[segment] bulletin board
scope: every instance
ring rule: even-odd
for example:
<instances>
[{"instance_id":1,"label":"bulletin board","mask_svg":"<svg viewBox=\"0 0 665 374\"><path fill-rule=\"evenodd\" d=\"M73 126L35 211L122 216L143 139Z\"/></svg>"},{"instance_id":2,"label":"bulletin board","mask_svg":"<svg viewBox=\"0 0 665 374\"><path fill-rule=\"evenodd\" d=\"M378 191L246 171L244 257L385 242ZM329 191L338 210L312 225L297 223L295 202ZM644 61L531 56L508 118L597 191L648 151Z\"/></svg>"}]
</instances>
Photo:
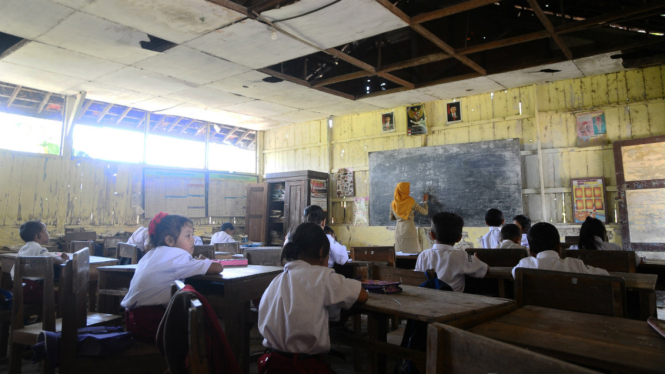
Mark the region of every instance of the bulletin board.
<instances>
[{"instance_id":1,"label":"bulletin board","mask_svg":"<svg viewBox=\"0 0 665 374\"><path fill-rule=\"evenodd\" d=\"M224 173L208 173L208 196L207 200L208 212L208 217L243 217L246 215L247 195L247 183L257 183L257 177L252 175L247 175Z\"/></svg>"},{"instance_id":2,"label":"bulletin board","mask_svg":"<svg viewBox=\"0 0 665 374\"><path fill-rule=\"evenodd\" d=\"M206 172L175 171L155 169L144 169L144 203L145 217L150 218L160 212L167 212L170 214L181 215L191 218L202 218L206 217Z\"/></svg>"}]
</instances>

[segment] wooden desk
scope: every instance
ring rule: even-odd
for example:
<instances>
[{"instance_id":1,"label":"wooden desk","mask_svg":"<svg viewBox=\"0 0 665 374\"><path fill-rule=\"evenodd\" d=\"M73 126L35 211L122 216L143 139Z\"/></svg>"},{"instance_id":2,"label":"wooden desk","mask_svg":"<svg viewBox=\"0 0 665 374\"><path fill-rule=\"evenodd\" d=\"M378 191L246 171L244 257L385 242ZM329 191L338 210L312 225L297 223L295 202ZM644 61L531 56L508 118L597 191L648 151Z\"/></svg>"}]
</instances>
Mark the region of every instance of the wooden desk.
<instances>
[{"instance_id":1,"label":"wooden desk","mask_svg":"<svg viewBox=\"0 0 665 374\"><path fill-rule=\"evenodd\" d=\"M634 292L638 294L639 298L639 314L638 318L645 321L650 316L656 316L656 296L655 289L658 276L650 274L614 272L610 272L610 275L619 276L624 279L627 292ZM499 292L500 296L505 295L506 282L513 282L512 271L512 267L491 267L489 274L486 275L486 278L495 279L499 279Z\"/></svg>"},{"instance_id":2,"label":"wooden desk","mask_svg":"<svg viewBox=\"0 0 665 374\"><path fill-rule=\"evenodd\" d=\"M403 292L395 294L384 294L370 293L368 302L358 308L368 314L368 329L370 339L381 342L387 342L387 317L394 316L422 321L429 323L438 322L448 324L455 321L458 326L486 321L507 313L515 309L515 302L511 300L453 292L441 291L426 288L402 285ZM385 355L373 353L372 358L372 373L386 373Z\"/></svg>"},{"instance_id":3,"label":"wooden desk","mask_svg":"<svg viewBox=\"0 0 665 374\"><path fill-rule=\"evenodd\" d=\"M471 332L528 349L566 361L606 371L621 373L665 373L665 339L659 335L645 322L605 316L558 310L532 306L526 306L496 319L471 328Z\"/></svg>"},{"instance_id":4,"label":"wooden desk","mask_svg":"<svg viewBox=\"0 0 665 374\"><path fill-rule=\"evenodd\" d=\"M415 269L415 266L417 261L418 255L412 255L396 254L395 258L396 260L396 267L399 268L411 270Z\"/></svg>"},{"instance_id":5,"label":"wooden desk","mask_svg":"<svg viewBox=\"0 0 665 374\"><path fill-rule=\"evenodd\" d=\"M658 280L656 286L656 290L665 291L665 259L646 259L646 261L639 265L636 270L637 273L649 274L653 274L658 276Z\"/></svg>"},{"instance_id":6,"label":"wooden desk","mask_svg":"<svg viewBox=\"0 0 665 374\"><path fill-rule=\"evenodd\" d=\"M249 301L260 298L272 280L283 271L283 267L250 265L245 267L226 267L222 273L196 276L187 279L185 283L194 284L198 291L205 296L223 323L225 334L244 372L249 372L249 328L247 318L249 311ZM132 277L138 265L125 265L101 268L100 291L100 297L104 295L105 301L100 300L100 306L108 307L113 297L122 296L127 292L124 288L128 288ZM106 291L101 289L102 283L108 287Z\"/></svg>"}]
</instances>

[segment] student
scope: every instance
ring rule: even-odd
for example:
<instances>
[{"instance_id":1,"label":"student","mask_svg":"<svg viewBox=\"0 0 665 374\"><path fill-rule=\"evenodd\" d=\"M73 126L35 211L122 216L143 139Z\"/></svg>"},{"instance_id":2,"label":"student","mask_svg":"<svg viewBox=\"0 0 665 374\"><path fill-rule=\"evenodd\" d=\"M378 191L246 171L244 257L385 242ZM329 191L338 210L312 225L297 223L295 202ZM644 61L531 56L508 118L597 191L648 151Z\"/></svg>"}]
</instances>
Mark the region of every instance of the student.
<instances>
[{"instance_id":1,"label":"student","mask_svg":"<svg viewBox=\"0 0 665 374\"><path fill-rule=\"evenodd\" d=\"M326 235L330 243L330 253L328 262L328 266L332 268L335 263L342 265L346 264L349 260L349 258L346 247L337 242L331 235ZM326 222L325 213L321 207L317 205L310 205L304 209L304 222L312 222L318 225L323 229ZM290 241L290 234L286 241Z\"/></svg>"},{"instance_id":2,"label":"student","mask_svg":"<svg viewBox=\"0 0 665 374\"><path fill-rule=\"evenodd\" d=\"M337 240L336 235L334 231L330 226L326 225L325 225L324 229L324 233L326 233L326 235L330 235L335 241Z\"/></svg>"},{"instance_id":3,"label":"student","mask_svg":"<svg viewBox=\"0 0 665 374\"><path fill-rule=\"evenodd\" d=\"M220 243L226 243L237 242L233 237L234 231L234 226L229 222L225 222L221 227L220 231L214 234L211 239L211 244Z\"/></svg>"},{"instance_id":4,"label":"student","mask_svg":"<svg viewBox=\"0 0 665 374\"><path fill-rule=\"evenodd\" d=\"M198 245L203 245L203 241L202 241L201 237L193 235L194 240L194 244L195 246Z\"/></svg>"},{"instance_id":5,"label":"student","mask_svg":"<svg viewBox=\"0 0 665 374\"><path fill-rule=\"evenodd\" d=\"M579 245L573 245L568 249L575 250L573 249L592 250L607 250L622 251L623 249L617 244L608 242L607 233L604 223L597 219L589 216L582 225L580 230ZM642 261L637 252L635 252L636 260L636 264L639 265Z\"/></svg>"},{"instance_id":6,"label":"student","mask_svg":"<svg viewBox=\"0 0 665 374\"><path fill-rule=\"evenodd\" d=\"M415 253L420 252L421 246L418 237L419 237L414 218L416 212L422 215L428 215L428 207L427 205L428 195L424 193L423 200L423 206L419 205L414 198L410 197L410 183L406 182L400 182L396 187L394 194L394 200L391 202L389 220L397 222L395 230L395 252Z\"/></svg>"},{"instance_id":7,"label":"student","mask_svg":"<svg viewBox=\"0 0 665 374\"><path fill-rule=\"evenodd\" d=\"M281 261L288 261L284 267L284 271L273 280L264 293L260 303L258 328L264 338L263 344L268 350L259 360L259 374L282 373L335 373L320 361L320 356L330 351L329 321L336 321L339 317L342 308L348 309L356 303L361 304L367 301L368 295L359 281L345 278L327 267L330 248L330 240L317 223L307 221L297 226L289 235L289 242L284 245Z\"/></svg>"},{"instance_id":8,"label":"student","mask_svg":"<svg viewBox=\"0 0 665 374\"><path fill-rule=\"evenodd\" d=\"M521 260L512 270L513 278L515 275L515 270L520 267L556 271L588 274L605 275L610 275L606 270L585 265L582 260L568 257L563 259L559 257L560 241L560 236L556 227L548 223L541 222L532 226L527 233L531 255L537 257L528 257Z\"/></svg>"},{"instance_id":9,"label":"student","mask_svg":"<svg viewBox=\"0 0 665 374\"><path fill-rule=\"evenodd\" d=\"M132 244L137 246L137 248L141 251L141 255L150 249L150 236L148 232L148 228L143 227L139 227L131 236L127 241L128 244Z\"/></svg>"},{"instance_id":10,"label":"student","mask_svg":"<svg viewBox=\"0 0 665 374\"><path fill-rule=\"evenodd\" d=\"M438 279L450 285L454 292L463 292L465 287L465 274L478 278L484 278L489 271L489 266L483 262L479 260L477 256L469 256L466 251L456 250L452 247L461 240L464 221L459 215L447 212L436 213L432 218L430 237L435 243L432 248L424 251L418 256L415 271L423 272L429 269L435 269Z\"/></svg>"},{"instance_id":11,"label":"student","mask_svg":"<svg viewBox=\"0 0 665 374\"><path fill-rule=\"evenodd\" d=\"M42 257L52 256L53 264L64 264L69 258L66 252L59 255L50 252L41 246L43 244L48 244L50 239L48 231L44 223L37 221L28 221L21 225L19 229L19 235L26 243L18 252L19 257L37 256ZM26 304L41 302L43 293L43 288L42 281L38 278L23 278L24 300ZM14 280L14 265L10 272L11 279Z\"/></svg>"},{"instance_id":12,"label":"student","mask_svg":"<svg viewBox=\"0 0 665 374\"><path fill-rule=\"evenodd\" d=\"M500 210L492 208L487 211L485 217L485 221L487 226L489 226L489 232L481 238L481 242L482 248L496 248L500 243L500 233L501 227L505 222L503 214Z\"/></svg>"},{"instance_id":13,"label":"student","mask_svg":"<svg viewBox=\"0 0 665 374\"><path fill-rule=\"evenodd\" d=\"M513 219L513 223L519 227L520 227L522 235L521 236L521 242L520 244L528 249L528 245L527 234L528 231L531 226L531 219L524 215L516 215Z\"/></svg>"},{"instance_id":14,"label":"student","mask_svg":"<svg viewBox=\"0 0 665 374\"><path fill-rule=\"evenodd\" d=\"M193 230L193 222L186 217L159 212L151 221L149 229L150 243L154 249L145 254L139 264L131 281L129 291L120 304L126 309L125 315L127 330L133 333L138 339L150 341L154 341L159 324L171 297L171 285L175 280L179 280L197 275L221 273L223 269L222 265L207 259L203 260L196 260L192 258L194 246Z\"/></svg>"},{"instance_id":15,"label":"student","mask_svg":"<svg viewBox=\"0 0 665 374\"><path fill-rule=\"evenodd\" d=\"M518 225L512 224L505 224L501 229L500 233L501 243L495 247L501 249L508 248L527 249L520 244L521 238L521 230Z\"/></svg>"}]
</instances>

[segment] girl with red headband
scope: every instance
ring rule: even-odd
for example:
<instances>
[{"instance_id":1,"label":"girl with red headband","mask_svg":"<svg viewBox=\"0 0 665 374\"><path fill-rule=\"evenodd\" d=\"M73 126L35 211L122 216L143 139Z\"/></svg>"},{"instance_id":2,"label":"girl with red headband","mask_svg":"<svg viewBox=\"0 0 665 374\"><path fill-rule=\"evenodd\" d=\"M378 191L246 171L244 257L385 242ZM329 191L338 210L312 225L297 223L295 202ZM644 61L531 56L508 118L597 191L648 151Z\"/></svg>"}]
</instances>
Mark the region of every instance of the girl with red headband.
<instances>
[{"instance_id":1,"label":"girl with red headband","mask_svg":"<svg viewBox=\"0 0 665 374\"><path fill-rule=\"evenodd\" d=\"M191 257L194 249L193 222L186 217L164 213L159 213L151 221L149 226L150 244L154 248L144 255L139 263L127 294L121 303L122 307L126 308L126 320L127 330L132 332L136 338L149 341L155 341L157 330L171 297L171 284L175 281L198 275L220 273L223 269L222 265L208 259L198 260Z\"/></svg>"}]
</instances>

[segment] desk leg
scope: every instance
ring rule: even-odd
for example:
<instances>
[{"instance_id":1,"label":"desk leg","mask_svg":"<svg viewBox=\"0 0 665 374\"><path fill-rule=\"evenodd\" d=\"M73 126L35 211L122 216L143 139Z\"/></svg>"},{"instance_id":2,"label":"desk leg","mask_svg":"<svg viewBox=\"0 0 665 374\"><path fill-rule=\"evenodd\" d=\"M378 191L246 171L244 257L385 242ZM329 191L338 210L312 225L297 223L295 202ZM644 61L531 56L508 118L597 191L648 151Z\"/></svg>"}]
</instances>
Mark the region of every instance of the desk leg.
<instances>
[{"instance_id":1,"label":"desk leg","mask_svg":"<svg viewBox=\"0 0 665 374\"><path fill-rule=\"evenodd\" d=\"M249 309L249 301L240 303L225 303L223 315L219 317L223 320L225 334L228 341L234 354L237 358L243 373L249 373L249 343L250 345L249 330L247 327L247 320L246 316Z\"/></svg>"},{"instance_id":2,"label":"desk leg","mask_svg":"<svg viewBox=\"0 0 665 374\"><path fill-rule=\"evenodd\" d=\"M387 316L380 314L369 313L368 318L368 325L369 339L382 342L387 342ZM371 352L370 369L370 373L375 374L379 374L386 373L386 356L373 351Z\"/></svg>"},{"instance_id":3,"label":"desk leg","mask_svg":"<svg viewBox=\"0 0 665 374\"><path fill-rule=\"evenodd\" d=\"M504 279L499 279L498 282L498 293L500 298L505 298L505 290L506 280Z\"/></svg>"},{"instance_id":4,"label":"desk leg","mask_svg":"<svg viewBox=\"0 0 665 374\"><path fill-rule=\"evenodd\" d=\"M640 309L639 316L640 320L645 321L650 317L657 317L656 304L656 294L655 290L644 290L639 292L639 299Z\"/></svg>"},{"instance_id":5,"label":"desk leg","mask_svg":"<svg viewBox=\"0 0 665 374\"><path fill-rule=\"evenodd\" d=\"M96 295L98 286L98 283L95 279L95 281L90 281L89 284L89 293L88 291L89 296L88 301L89 299L89 311L91 312L95 312L96 308L96 303L97 299Z\"/></svg>"},{"instance_id":6,"label":"desk leg","mask_svg":"<svg viewBox=\"0 0 665 374\"><path fill-rule=\"evenodd\" d=\"M362 350L358 347L353 348L353 353L354 371L358 371L362 370ZM362 337L362 314L358 314L353 316L354 335L357 337Z\"/></svg>"}]
</instances>

